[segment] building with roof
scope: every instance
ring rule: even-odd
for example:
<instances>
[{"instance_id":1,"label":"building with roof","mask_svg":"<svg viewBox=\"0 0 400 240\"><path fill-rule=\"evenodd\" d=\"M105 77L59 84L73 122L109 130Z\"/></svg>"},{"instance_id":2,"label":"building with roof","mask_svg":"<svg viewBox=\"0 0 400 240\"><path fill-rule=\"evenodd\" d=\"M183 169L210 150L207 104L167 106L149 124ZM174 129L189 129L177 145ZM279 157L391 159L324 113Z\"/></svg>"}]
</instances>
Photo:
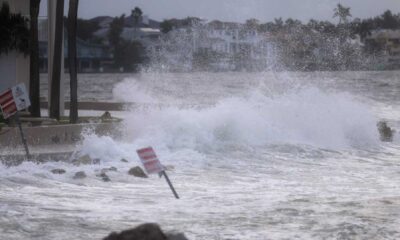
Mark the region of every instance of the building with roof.
<instances>
[{"instance_id":1,"label":"building with roof","mask_svg":"<svg viewBox=\"0 0 400 240\"><path fill-rule=\"evenodd\" d=\"M122 38L127 41L137 41L141 42L145 47L155 41L159 40L159 38L161 35L161 33L159 29L151 28L137 28L125 27L121 35Z\"/></svg>"},{"instance_id":2,"label":"building with roof","mask_svg":"<svg viewBox=\"0 0 400 240\"><path fill-rule=\"evenodd\" d=\"M155 60L160 59L164 59L168 62L165 64L177 71L184 66L186 70L200 70L223 71L239 70L244 69L252 71L266 69L272 61L273 55L273 49L269 34L260 33L255 29L248 27L244 24L229 22L215 21L207 22L197 19L191 22L187 19L178 21L174 19L170 21L176 23L170 32L163 36L161 50L164 57L157 55ZM193 66L186 66L191 62Z\"/></svg>"},{"instance_id":3,"label":"building with roof","mask_svg":"<svg viewBox=\"0 0 400 240\"><path fill-rule=\"evenodd\" d=\"M144 15L139 18L138 23L137 25L136 25L134 17L132 15L125 17L125 21L124 26L130 28L138 27L139 28L146 28L159 29L160 27L160 22L150 19L148 15Z\"/></svg>"},{"instance_id":4,"label":"building with roof","mask_svg":"<svg viewBox=\"0 0 400 240\"><path fill-rule=\"evenodd\" d=\"M121 36L124 40L129 41L139 41L142 45L146 47L154 44L158 40L161 35L161 32L159 28L159 22L150 19L146 16L142 17L137 26L135 24L133 18L130 16L126 17L123 30ZM106 17L102 17L98 19L99 23L100 29L93 33L94 36L102 40L103 44L108 44L108 34L110 30L110 24L113 18L110 19Z\"/></svg>"},{"instance_id":5,"label":"building with roof","mask_svg":"<svg viewBox=\"0 0 400 240\"><path fill-rule=\"evenodd\" d=\"M81 73L98 72L103 72L112 62L112 55L109 50L107 46L100 44L95 44L86 42L78 38L77 41L77 71ZM47 41L39 41L40 72L48 72L48 54ZM68 42L65 38L64 51L64 56L65 68L68 69L68 62L66 57L68 52Z\"/></svg>"},{"instance_id":6,"label":"building with roof","mask_svg":"<svg viewBox=\"0 0 400 240\"><path fill-rule=\"evenodd\" d=\"M90 19L90 21L94 22L98 22L97 23L100 28L108 28L113 20L115 18L113 18L109 16L100 16Z\"/></svg>"},{"instance_id":7,"label":"building with roof","mask_svg":"<svg viewBox=\"0 0 400 240\"><path fill-rule=\"evenodd\" d=\"M101 72L105 70L108 66L112 64L112 55L110 51L109 47L103 44L98 44L87 42L77 37L77 71L81 73L97 72ZM40 71L43 73L48 71L48 23L47 19L41 19L39 22L39 35L38 33L39 45ZM64 65L65 69L69 68L67 59L68 53L68 47L67 32L64 27Z\"/></svg>"}]
</instances>

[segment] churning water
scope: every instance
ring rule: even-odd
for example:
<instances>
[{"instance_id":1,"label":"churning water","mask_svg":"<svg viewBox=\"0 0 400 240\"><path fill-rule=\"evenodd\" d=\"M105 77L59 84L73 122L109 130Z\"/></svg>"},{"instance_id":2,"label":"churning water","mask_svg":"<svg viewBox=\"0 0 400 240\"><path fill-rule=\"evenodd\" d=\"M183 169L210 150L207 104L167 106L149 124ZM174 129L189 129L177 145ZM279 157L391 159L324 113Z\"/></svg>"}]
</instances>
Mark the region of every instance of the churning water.
<instances>
[{"instance_id":1,"label":"churning water","mask_svg":"<svg viewBox=\"0 0 400 240\"><path fill-rule=\"evenodd\" d=\"M180 230L191 239L400 239L400 148L398 132L392 143L380 143L376 122L384 118L394 128L400 129L400 85L399 72L283 73L199 73L123 75L81 75L81 98L141 103L134 108L120 114L124 117L123 138L119 140L87 134L84 141L76 147L79 153L102 159L100 165L77 167L70 164L53 162L40 165L26 163L12 168L0 167L0 239L100 239L112 231L126 229L144 222L157 222L166 230ZM148 179L133 178L126 173L129 168L139 164L135 149L152 145L163 163L176 167L169 175L182 199L176 201L163 179L153 176ZM104 182L95 176L103 167L117 166L118 172L108 172L112 182ZM88 175L87 179L77 180L71 179L75 172L84 170ZM54 168L64 168L68 172L63 175L54 175L49 171ZM129 163L120 162L121 157L127 159Z\"/></svg>"}]
</instances>

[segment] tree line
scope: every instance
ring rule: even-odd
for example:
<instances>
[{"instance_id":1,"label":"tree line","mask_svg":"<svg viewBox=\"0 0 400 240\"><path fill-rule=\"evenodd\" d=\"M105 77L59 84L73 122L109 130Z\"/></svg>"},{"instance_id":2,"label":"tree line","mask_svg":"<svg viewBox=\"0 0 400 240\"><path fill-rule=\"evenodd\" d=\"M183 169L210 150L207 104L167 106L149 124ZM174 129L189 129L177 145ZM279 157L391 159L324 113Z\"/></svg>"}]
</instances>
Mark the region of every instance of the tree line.
<instances>
[{"instance_id":1,"label":"tree line","mask_svg":"<svg viewBox=\"0 0 400 240\"><path fill-rule=\"evenodd\" d=\"M260 32L270 32L275 33L295 26L313 29L325 33L334 34L339 33L339 29L344 26L348 27L353 35L358 34L363 39L371 34L372 30L385 29L389 29L393 30L400 29L400 13L394 14L389 10L387 10L381 15L374 17L365 19L355 18L351 20L351 9L340 4L338 4L334 11L332 18L339 20L338 25L326 20L320 21L311 18L308 22L304 23L302 21L290 18L284 20L281 18L276 18L272 21L263 23L256 19L249 19L245 21L245 26L255 29ZM194 17L188 17L184 19L165 19L160 24L160 28L163 33L167 33L177 28L192 26L199 23L201 19Z\"/></svg>"},{"instance_id":2,"label":"tree line","mask_svg":"<svg viewBox=\"0 0 400 240\"><path fill-rule=\"evenodd\" d=\"M114 18L110 25L107 35L108 40L114 60L114 68L121 68L125 71L138 71L137 66L144 63L148 60L146 56L144 47L140 41L136 40L131 41L123 39L122 35L125 23L125 14ZM143 12L139 7L135 7L131 12L131 16L132 16L134 20L135 30L135 35L137 35L139 24L139 22L142 17Z\"/></svg>"},{"instance_id":3,"label":"tree line","mask_svg":"<svg viewBox=\"0 0 400 240\"><path fill-rule=\"evenodd\" d=\"M316 49L315 46L331 42L335 48L325 60L329 66L334 66L334 69L339 69L343 66L351 66L353 57L356 53L352 45L348 43L347 39L354 39L358 35L363 42L375 30L385 29L400 30L400 14L395 14L388 10L378 16L365 19L356 18L352 19L351 8L338 4L333 13L332 18L339 19L337 24L327 21L320 21L312 19L305 23L298 20L277 18L270 22L262 23L256 19L249 19L243 25L248 29L253 29L261 33L285 34L289 37L280 44L281 50L286 52L290 56L298 57L315 61L309 53ZM70 114L70 122L75 124L78 120L78 112L77 91L78 85L76 51L76 38L80 37L84 40L97 41L92 34L99 29L98 25L88 20L78 19L77 15L79 0L69 0L68 17L64 20L64 0L58 0L56 4L56 26L54 63L52 70L50 105L50 117L60 119L59 107L60 93L61 51L62 32L64 21L67 25L68 37L68 56L70 76L71 103ZM17 50L30 56L30 96L32 104L30 111L33 117L40 117L40 88L39 65L38 22L39 8L41 0L30 0L30 21L19 14L10 14L9 7L4 3L0 11L0 22L4 25L17 26L12 33L20 36L4 33L0 33L0 54L5 54L11 50ZM127 70L134 70L136 65L147 61L144 48L139 41L125 41L121 36L124 26L125 15L113 18L107 36L110 48L113 54L115 68L122 67ZM160 29L165 35L176 28L187 27L201 23L201 19L194 17L189 17L185 19L166 19L160 23ZM139 30L138 25L143 13L141 9L137 7L131 13L135 23L135 31ZM370 46L369 53L379 52L379 46ZM292 63L285 63L288 58L280 60L288 65ZM329 62L336 58L338 62Z\"/></svg>"},{"instance_id":4,"label":"tree line","mask_svg":"<svg viewBox=\"0 0 400 240\"><path fill-rule=\"evenodd\" d=\"M263 23L256 19L249 19L243 23L228 23L215 20L209 23L201 23L201 19L190 17L183 19L171 19L165 20L160 24L161 32L168 34L175 29L183 28L194 29L199 26L203 25L207 29L208 25L224 26L224 24L237 29L241 32L252 31L258 32L259 35L269 36L268 40L277 52L274 68L285 70L357 70L368 69L374 66L377 57L383 54L382 46L366 39L376 30L400 30L400 14L394 14L389 10L378 16L365 19L356 18L352 19L351 8L338 4L332 12L332 18L337 20L336 24L331 21L326 20L322 21L312 19L306 22L290 18L285 20L281 18L276 18L272 21ZM210 62L218 62L219 55L210 51L206 52L193 52L194 60L198 59L202 69L206 69ZM249 51L243 51L236 54L233 59L242 63L246 63L251 62ZM246 64L238 64L242 67ZM213 26L208 27L213 30Z\"/></svg>"}]
</instances>

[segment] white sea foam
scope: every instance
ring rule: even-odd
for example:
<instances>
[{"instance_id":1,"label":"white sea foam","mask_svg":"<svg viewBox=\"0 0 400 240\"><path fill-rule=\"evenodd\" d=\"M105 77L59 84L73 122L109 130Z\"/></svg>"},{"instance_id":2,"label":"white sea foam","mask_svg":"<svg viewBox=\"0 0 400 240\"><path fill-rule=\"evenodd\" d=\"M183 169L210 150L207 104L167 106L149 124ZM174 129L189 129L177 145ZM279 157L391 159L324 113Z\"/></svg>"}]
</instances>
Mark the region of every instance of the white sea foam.
<instances>
[{"instance_id":1,"label":"white sea foam","mask_svg":"<svg viewBox=\"0 0 400 240\"><path fill-rule=\"evenodd\" d=\"M356 101L346 94L324 92L316 88L309 88L273 97L266 96L258 92L253 92L246 97L223 99L214 106L200 109L185 109L174 107L170 107L159 109L149 109L134 111L126 117L126 132L131 142L139 142L146 144L166 145L175 148L208 148L228 143L244 144L258 146L277 143L302 144L325 148L339 148L355 146L377 144L378 137L376 127L377 120L367 106Z\"/></svg>"},{"instance_id":2,"label":"white sea foam","mask_svg":"<svg viewBox=\"0 0 400 240\"><path fill-rule=\"evenodd\" d=\"M398 231L400 199L398 195L399 171L398 156L400 151L398 142L380 144L376 126L376 118L371 101L363 102L349 94L335 92L330 88L290 85L303 80L258 84L246 79L235 79L229 74L214 75L214 79L186 79L187 75L172 82L161 79L151 83L134 79L123 81L114 91L122 101L137 101L141 103L161 103L169 97L179 104L175 106L148 106L134 109L124 116L124 139L118 140L86 133L78 154L89 154L93 158L100 158L100 164L75 166L61 161L42 164L25 163L9 169L0 165L0 216L0 225L5 239L69 239L102 238L112 231L125 229L144 222L158 222L164 229L184 231L190 239L328 239L357 237L367 239L383 236L389 239L398 239L400 235ZM153 145L163 165L175 165L175 170L168 173L180 197L180 201L175 200L164 180L154 176L143 180L126 174L129 169L140 164L135 149ZM115 166L119 171L107 173L112 182L104 182L97 176L102 169ZM179 103L195 104L199 100L211 104L199 107L182 107ZM88 178L76 180L72 178L77 171L85 171ZM66 169L66 174L56 175L49 171L55 168ZM134 84L135 98L130 91L120 94L128 88L125 84ZM127 159L129 163L121 162L121 157Z\"/></svg>"},{"instance_id":3,"label":"white sea foam","mask_svg":"<svg viewBox=\"0 0 400 240\"><path fill-rule=\"evenodd\" d=\"M128 78L126 79L125 79L121 82L117 84L116 85L113 90L113 97L115 101L133 102L136 103L150 103L154 100L146 90L146 88L142 85L136 79L132 78Z\"/></svg>"},{"instance_id":4,"label":"white sea foam","mask_svg":"<svg viewBox=\"0 0 400 240\"><path fill-rule=\"evenodd\" d=\"M154 146L167 160L182 151L190 151L189 155L196 155L193 159L202 158L201 153L222 148L228 145L255 147L278 144L308 145L317 148L324 148L336 150L358 147L364 148L379 145L379 138L376 126L377 119L370 110L368 106L354 99L348 94L326 92L314 87L306 87L271 96L270 91L254 90L242 97L235 97L223 99L212 106L200 108L187 108L173 107L136 109L126 115L124 122L124 139L117 142L109 137L98 137L92 134L86 134L82 145L79 154L88 154L93 158L99 158L104 162L111 162L122 158L129 159L139 162L134 150L141 147ZM146 101L158 101L147 92L140 93L141 87L135 83L137 96L145 96ZM127 96L122 100L131 100L131 95L122 94L125 88L120 83L114 92L121 96ZM126 81L126 85L132 85L131 81Z\"/></svg>"}]
</instances>

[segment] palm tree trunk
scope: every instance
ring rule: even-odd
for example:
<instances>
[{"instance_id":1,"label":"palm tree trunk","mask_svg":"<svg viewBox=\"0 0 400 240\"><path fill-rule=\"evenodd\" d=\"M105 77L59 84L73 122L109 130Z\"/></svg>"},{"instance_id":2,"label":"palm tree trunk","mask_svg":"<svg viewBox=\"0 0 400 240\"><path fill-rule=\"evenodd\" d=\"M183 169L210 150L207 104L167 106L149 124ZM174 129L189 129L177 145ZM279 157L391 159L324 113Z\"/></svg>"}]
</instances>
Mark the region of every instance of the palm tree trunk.
<instances>
[{"instance_id":1,"label":"palm tree trunk","mask_svg":"<svg viewBox=\"0 0 400 240\"><path fill-rule=\"evenodd\" d=\"M70 0L69 4L68 21L68 54L70 77L70 123L77 123L78 117L78 100L77 91L78 87L77 70L77 48L76 43L77 21L77 16L78 10L79 0Z\"/></svg>"},{"instance_id":2,"label":"palm tree trunk","mask_svg":"<svg viewBox=\"0 0 400 240\"><path fill-rule=\"evenodd\" d=\"M57 0L56 7L56 16L55 29L54 46L54 50L52 70L51 96L50 97L50 109L49 114L51 118L60 119L60 85L61 71L63 70L63 66L61 66L62 60L62 56L63 26L64 4L64 0Z\"/></svg>"},{"instance_id":3,"label":"palm tree trunk","mask_svg":"<svg viewBox=\"0 0 400 240\"><path fill-rule=\"evenodd\" d=\"M40 85L39 62L39 55L38 32L38 18L40 6L40 0L30 0L30 18L31 16L30 23L30 97L31 103L30 112L33 117L41 117L40 108Z\"/></svg>"}]
</instances>

